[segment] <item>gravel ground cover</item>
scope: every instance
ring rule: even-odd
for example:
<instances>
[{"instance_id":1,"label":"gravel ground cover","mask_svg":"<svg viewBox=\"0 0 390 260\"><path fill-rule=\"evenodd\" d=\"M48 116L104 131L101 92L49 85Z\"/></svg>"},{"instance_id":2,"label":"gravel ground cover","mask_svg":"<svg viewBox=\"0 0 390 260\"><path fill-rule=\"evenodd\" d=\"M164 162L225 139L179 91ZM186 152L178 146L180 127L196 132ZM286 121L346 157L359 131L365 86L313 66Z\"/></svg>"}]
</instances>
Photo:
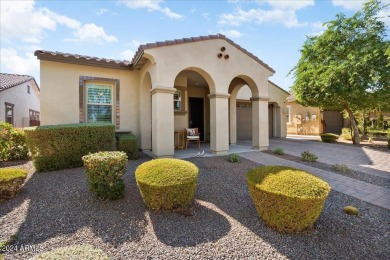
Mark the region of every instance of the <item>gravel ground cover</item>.
<instances>
[{"instance_id":1,"label":"gravel ground cover","mask_svg":"<svg viewBox=\"0 0 390 260\"><path fill-rule=\"evenodd\" d=\"M369 174L351 169L351 173L345 173L333 170L331 164L329 164L317 161L315 162L310 162L302 161L300 157L288 154L280 155L274 154L273 151L267 150L265 151L263 151L263 152L274 156L306 165L328 171L348 177L352 178L369 183L375 185L381 186L386 188L390 188L390 179L388 178L383 178L379 176Z\"/></svg>"},{"instance_id":2,"label":"gravel ground cover","mask_svg":"<svg viewBox=\"0 0 390 260\"><path fill-rule=\"evenodd\" d=\"M117 201L102 201L93 196L88 190L82 167L54 172L35 173L30 177L18 197L0 203L0 241L5 240L16 234L16 240L10 245L17 246L34 245L38 252L31 251L3 251L4 259L26 259L41 253L61 247L82 244L87 244L101 250L113 259L132 259L153 258L176 259L239 259L244 258L263 259L386 259L390 254L390 224L389 211L346 195L334 191L330 193L323 212L311 231L303 234L280 234L270 229L259 219L246 185L245 176L246 171L259 165L242 158L240 163L229 163L226 157L196 158L189 160L198 166L200 170L195 202L188 211L173 213L151 213L145 209L135 182L134 173L136 166L150 158L143 156L138 160L128 162L128 173L123 177L126 185L124 198ZM358 208L361 214L359 217L347 215L342 212L343 206L352 205ZM31 161L23 166L31 169Z\"/></svg>"}]
</instances>

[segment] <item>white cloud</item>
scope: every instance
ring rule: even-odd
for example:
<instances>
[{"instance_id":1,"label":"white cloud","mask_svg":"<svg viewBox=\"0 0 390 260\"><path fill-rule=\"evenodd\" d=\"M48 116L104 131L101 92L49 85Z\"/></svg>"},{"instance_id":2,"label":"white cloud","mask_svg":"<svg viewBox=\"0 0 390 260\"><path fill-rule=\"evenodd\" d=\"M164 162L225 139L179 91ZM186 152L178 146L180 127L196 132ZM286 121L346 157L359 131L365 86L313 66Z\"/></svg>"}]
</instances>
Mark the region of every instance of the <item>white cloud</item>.
<instances>
[{"instance_id":1,"label":"white cloud","mask_svg":"<svg viewBox=\"0 0 390 260\"><path fill-rule=\"evenodd\" d=\"M18 38L25 42L36 43L40 42L45 37L45 31L49 30L54 31L56 28L56 22L46 15L44 10L35 10L34 6L35 2L33 1L0 1L1 9L1 40L9 40L13 38Z\"/></svg>"},{"instance_id":2,"label":"white cloud","mask_svg":"<svg viewBox=\"0 0 390 260\"><path fill-rule=\"evenodd\" d=\"M367 0L332 0L333 5L335 6L339 6L344 8L348 10L351 10L356 11L361 9L363 5L363 3L367 2Z\"/></svg>"},{"instance_id":3,"label":"white cloud","mask_svg":"<svg viewBox=\"0 0 390 260\"><path fill-rule=\"evenodd\" d=\"M108 12L108 10L104 8L99 9L96 13L96 15L98 15L99 16L104 14Z\"/></svg>"},{"instance_id":4,"label":"white cloud","mask_svg":"<svg viewBox=\"0 0 390 260\"><path fill-rule=\"evenodd\" d=\"M264 2L268 3L271 7L278 9L287 10L298 10L308 6L314 6L314 0L277 0L279 1L271 0L261 0L258 2Z\"/></svg>"},{"instance_id":5,"label":"white cloud","mask_svg":"<svg viewBox=\"0 0 390 260\"><path fill-rule=\"evenodd\" d=\"M84 24L78 28L74 31L74 35L77 37L73 39L65 39L66 41L91 43L92 42L101 44L104 42L117 42L118 40L115 36L109 35L107 35L102 27L99 27L94 24Z\"/></svg>"},{"instance_id":6,"label":"white cloud","mask_svg":"<svg viewBox=\"0 0 390 260\"><path fill-rule=\"evenodd\" d=\"M209 20L210 20L210 19L209 15L211 14L204 12L201 13L201 14L204 19Z\"/></svg>"},{"instance_id":7,"label":"white cloud","mask_svg":"<svg viewBox=\"0 0 390 260\"><path fill-rule=\"evenodd\" d=\"M39 61L37 59L31 51L24 53L24 55L19 55L15 49L11 48L1 48L0 52L1 56L1 62L2 72L19 74L36 75L38 74L39 65Z\"/></svg>"},{"instance_id":8,"label":"white cloud","mask_svg":"<svg viewBox=\"0 0 390 260\"><path fill-rule=\"evenodd\" d=\"M289 28L296 27L301 25L298 21L296 13L297 10L310 6L314 6L314 0L300 0L302 1L281 0L277 1L273 0L259 0L256 2L262 5L266 4L270 6L270 9L253 8L248 10L243 10L242 8L238 7L235 12L231 13L223 13L219 18L219 24L225 25L229 25L238 26L244 23L250 23L254 22L260 24L264 23L268 23L281 24Z\"/></svg>"},{"instance_id":9,"label":"white cloud","mask_svg":"<svg viewBox=\"0 0 390 260\"><path fill-rule=\"evenodd\" d=\"M252 9L245 11L241 9L237 9L235 13L225 14L225 13L221 15L219 20L219 24L224 25L229 25L238 26L244 23L249 23L254 22L259 24L266 23L278 23L283 25L289 28L299 26L298 20L294 11L277 9L270 10Z\"/></svg>"},{"instance_id":10,"label":"white cloud","mask_svg":"<svg viewBox=\"0 0 390 260\"><path fill-rule=\"evenodd\" d=\"M223 34L228 37L234 38L238 38L242 36L242 33L236 30L230 30L226 31L220 31L221 34Z\"/></svg>"},{"instance_id":11,"label":"white cloud","mask_svg":"<svg viewBox=\"0 0 390 260\"><path fill-rule=\"evenodd\" d=\"M125 44L128 46L130 46L134 48L137 48L141 45L146 43L147 42L142 42L137 40L133 40Z\"/></svg>"},{"instance_id":12,"label":"white cloud","mask_svg":"<svg viewBox=\"0 0 390 260\"><path fill-rule=\"evenodd\" d=\"M131 61L135 53L133 52L135 51L130 50L126 50L122 52L121 51L120 56L121 58L126 60Z\"/></svg>"},{"instance_id":13,"label":"white cloud","mask_svg":"<svg viewBox=\"0 0 390 260\"><path fill-rule=\"evenodd\" d=\"M104 29L94 24L84 24L74 19L53 12L47 8L36 9L34 6L36 1L1 1L1 41L9 41L13 39L17 39L25 42L34 43L40 43L45 37L48 31L55 31L58 26L64 26L73 30L73 33L77 38L71 40L77 42L95 42L100 43L117 41L116 37L105 33Z\"/></svg>"},{"instance_id":14,"label":"white cloud","mask_svg":"<svg viewBox=\"0 0 390 260\"><path fill-rule=\"evenodd\" d=\"M160 4L164 2L161 0L122 0L118 2L120 2L126 5L128 8L133 9L146 9L151 12L152 11L157 11L161 12L170 18L175 19L182 19L183 17L184 16L177 13L175 13L168 8L166 7L162 7Z\"/></svg>"}]
</instances>

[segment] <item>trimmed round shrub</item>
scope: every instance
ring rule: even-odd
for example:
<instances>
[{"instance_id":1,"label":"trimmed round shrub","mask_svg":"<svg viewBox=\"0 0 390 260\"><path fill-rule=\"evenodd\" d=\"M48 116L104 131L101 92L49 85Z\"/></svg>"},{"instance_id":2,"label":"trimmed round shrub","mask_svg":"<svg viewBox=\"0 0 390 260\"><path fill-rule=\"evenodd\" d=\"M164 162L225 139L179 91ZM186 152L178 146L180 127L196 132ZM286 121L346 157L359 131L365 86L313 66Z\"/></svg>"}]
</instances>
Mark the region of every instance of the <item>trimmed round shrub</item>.
<instances>
[{"instance_id":1,"label":"trimmed round shrub","mask_svg":"<svg viewBox=\"0 0 390 260\"><path fill-rule=\"evenodd\" d=\"M343 212L349 215L359 215L359 210L355 207L351 206L347 206L343 208Z\"/></svg>"},{"instance_id":2,"label":"trimmed round shrub","mask_svg":"<svg viewBox=\"0 0 390 260\"><path fill-rule=\"evenodd\" d=\"M143 163L136 169L135 174L136 180L144 202L147 208L158 211L165 210L172 210L185 208L192 202L195 191L199 169L192 163L187 161L176 159L156 159Z\"/></svg>"},{"instance_id":3,"label":"trimmed round shrub","mask_svg":"<svg viewBox=\"0 0 390 260\"><path fill-rule=\"evenodd\" d=\"M99 198L106 199L117 199L123 197L123 193L125 186L123 181L121 178L126 172L126 167L128 159L126 153L122 152L115 151L113 152L100 152L83 156L82 159L84 163L85 169L85 174L91 191L96 193Z\"/></svg>"},{"instance_id":4,"label":"trimmed round shrub","mask_svg":"<svg viewBox=\"0 0 390 260\"><path fill-rule=\"evenodd\" d=\"M264 166L250 170L247 174L247 182L250 193L258 213L268 226L280 232L292 233L311 228L319 216L323 208L324 203L330 191L330 186L326 182L315 176L304 171L288 167L280 166Z\"/></svg>"},{"instance_id":5,"label":"trimmed round shrub","mask_svg":"<svg viewBox=\"0 0 390 260\"><path fill-rule=\"evenodd\" d=\"M0 168L0 199L8 199L14 197L19 193L20 189L20 188L23 184L27 176L27 171L23 169L9 168Z\"/></svg>"},{"instance_id":6,"label":"trimmed round shrub","mask_svg":"<svg viewBox=\"0 0 390 260\"><path fill-rule=\"evenodd\" d=\"M228 156L228 161L232 163L235 163L240 162L240 158L239 154L235 153L233 153Z\"/></svg>"},{"instance_id":7,"label":"trimmed round shrub","mask_svg":"<svg viewBox=\"0 0 390 260\"><path fill-rule=\"evenodd\" d=\"M333 143L337 141L339 137L340 136L332 133L322 133L324 134L320 134L320 135L322 142L331 143Z\"/></svg>"},{"instance_id":8,"label":"trimmed round shrub","mask_svg":"<svg viewBox=\"0 0 390 260\"><path fill-rule=\"evenodd\" d=\"M62 247L43 253L33 258L35 260L46 260L69 259L78 259L93 260L97 259L102 260L110 259L101 249L96 249L91 245L85 244L83 245L78 245Z\"/></svg>"}]
</instances>

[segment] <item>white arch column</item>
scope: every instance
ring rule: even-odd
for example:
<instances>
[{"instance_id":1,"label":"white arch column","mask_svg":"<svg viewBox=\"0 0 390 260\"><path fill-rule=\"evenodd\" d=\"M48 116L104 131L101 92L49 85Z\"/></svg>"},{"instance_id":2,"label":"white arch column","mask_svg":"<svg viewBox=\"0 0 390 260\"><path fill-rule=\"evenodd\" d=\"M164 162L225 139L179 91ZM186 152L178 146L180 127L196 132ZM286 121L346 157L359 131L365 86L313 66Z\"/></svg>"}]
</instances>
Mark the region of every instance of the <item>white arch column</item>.
<instances>
[{"instance_id":1,"label":"white arch column","mask_svg":"<svg viewBox=\"0 0 390 260\"><path fill-rule=\"evenodd\" d=\"M158 158L163 157L173 157L174 153L174 114L173 99L173 95L176 91L176 88L164 87L156 87L150 90L152 97L152 151L154 155Z\"/></svg>"},{"instance_id":2,"label":"white arch column","mask_svg":"<svg viewBox=\"0 0 390 260\"><path fill-rule=\"evenodd\" d=\"M263 97L254 97L250 99L252 103L252 145L254 149L263 150L267 150L269 145L269 136L268 129L269 131L268 118L268 102L269 98Z\"/></svg>"},{"instance_id":3,"label":"white arch column","mask_svg":"<svg viewBox=\"0 0 390 260\"><path fill-rule=\"evenodd\" d=\"M227 154L229 147L229 99L230 95L225 93L215 93L207 96L210 98L210 148L212 153L217 154Z\"/></svg>"}]
</instances>

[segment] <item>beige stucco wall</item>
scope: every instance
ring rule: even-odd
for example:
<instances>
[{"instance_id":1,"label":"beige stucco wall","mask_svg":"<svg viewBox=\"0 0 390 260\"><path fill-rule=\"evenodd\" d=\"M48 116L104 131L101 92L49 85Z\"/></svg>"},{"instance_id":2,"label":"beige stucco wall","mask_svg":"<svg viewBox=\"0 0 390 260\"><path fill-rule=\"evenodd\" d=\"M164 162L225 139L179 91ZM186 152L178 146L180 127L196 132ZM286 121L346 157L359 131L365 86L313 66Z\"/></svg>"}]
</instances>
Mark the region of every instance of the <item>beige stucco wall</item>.
<instances>
[{"instance_id":1,"label":"beige stucco wall","mask_svg":"<svg viewBox=\"0 0 390 260\"><path fill-rule=\"evenodd\" d=\"M33 80L5 90L0 92L0 121L5 121L5 102L14 104L14 127L29 127L29 109L31 109L40 112L40 94ZM30 87L30 95L27 91L27 85L31 86Z\"/></svg>"},{"instance_id":2,"label":"beige stucco wall","mask_svg":"<svg viewBox=\"0 0 390 260\"><path fill-rule=\"evenodd\" d=\"M287 122L287 133L290 134L318 135L322 133L322 125L321 121L322 119L322 115L319 108L315 107L306 107L299 104L295 101L291 101L286 103L288 104L286 105L291 106L290 112L291 114L291 123ZM311 114L309 120L306 120L307 113ZM316 120L312 120L312 115L316 115Z\"/></svg>"},{"instance_id":3,"label":"beige stucco wall","mask_svg":"<svg viewBox=\"0 0 390 260\"><path fill-rule=\"evenodd\" d=\"M269 103L274 104L274 116L273 114L274 119L273 121L274 125L273 127L274 131L273 136L278 137L286 137L287 133L286 121L287 117L286 112L286 103L285 101L289 94L277 87L271 82L268 82L268 93ZM244 86L237 92L237 100L242 101L249 101L252 96L251 90L248 86ZM277 110L275 107L278 107Z\"/></svg>"},{"instance_id":4,"label":"beige stucco wall","mask_svg":"<svg viewBox=\"0 0 390 260\"><path fill-rule=\"evenodd\" d=\"M120 80L120 130L129 130L138 136L139 132L138 122L139 110L139 79L137 71L122 70L96 67L63 63L41 60L40 66L41 76L41 124L45 125L71 123L79 123L79 76L85 76L118 79Z\"/></svg>"}]
</instances>

